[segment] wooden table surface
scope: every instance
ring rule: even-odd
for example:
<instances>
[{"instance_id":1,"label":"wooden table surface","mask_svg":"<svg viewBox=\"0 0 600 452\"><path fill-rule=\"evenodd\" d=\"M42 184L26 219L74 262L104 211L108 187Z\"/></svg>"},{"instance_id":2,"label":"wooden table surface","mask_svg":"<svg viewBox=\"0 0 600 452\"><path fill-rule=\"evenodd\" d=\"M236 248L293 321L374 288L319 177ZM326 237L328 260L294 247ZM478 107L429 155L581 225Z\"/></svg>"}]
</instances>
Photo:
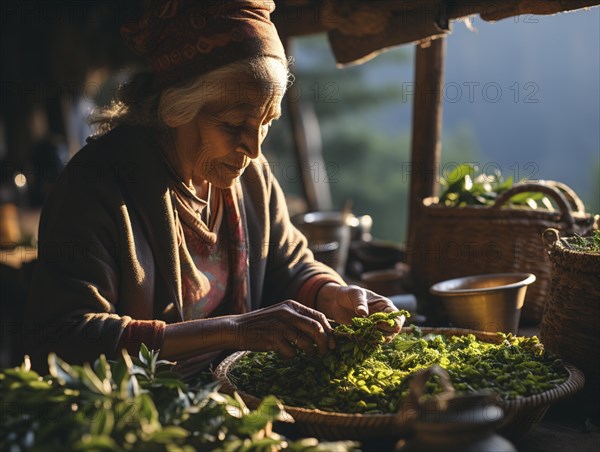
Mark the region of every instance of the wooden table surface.
<instances>
[{"instance_id":1,"label":"wooden table surface","mask_svg":"<svg viewBox=\"0 0 600 452\"><path fill-rule=\"evenodd\" d=\"M600 419L598 414L600 407L600 401L583 400L585 394L573 398L562 403L557 403L551 407L541 422L533 431L513 442L519 451L534 452L561 452L565 451L582 452L600 452ZM590 409L592 404L595 404L595 416ZM584 404L588 408L587 413Z\"/></svg>"}]
</instances>

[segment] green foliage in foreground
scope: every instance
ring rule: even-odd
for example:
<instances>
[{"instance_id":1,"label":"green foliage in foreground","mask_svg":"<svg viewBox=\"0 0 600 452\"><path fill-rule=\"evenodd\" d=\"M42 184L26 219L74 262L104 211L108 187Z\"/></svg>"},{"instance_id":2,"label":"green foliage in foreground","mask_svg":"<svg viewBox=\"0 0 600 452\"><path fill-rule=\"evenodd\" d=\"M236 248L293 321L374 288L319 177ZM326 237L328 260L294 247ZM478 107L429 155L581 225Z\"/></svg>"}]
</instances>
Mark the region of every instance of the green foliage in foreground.
<instances>
[{"instance_id":1,"label":"green foliage in foreground","mask_svg":"<svg viewBox=\"0 0 600 452\"><path fill-rule=\"evenodd\" d=\"M403 398L408 394L408 376L418 370L437 364L446 369L456 390L465 391L492 390L506 400L543 392L565 381L567 375L562 369L562 363L546 354L536 337L528 338L502 334L502 342L495 344L479 341L472 335L448 337L437 334L423 334L415 327L396 336L390 343L381 343L373 349L372 342L356 342L353 347L347 336L344 342L336 339L339 357L331 361L328 356L311 358L301 353L287 363L273 353L250 353L244 356L230 372L230 377L241 391L258 396L274 394L288 405L337 412L373 414L398 412ZM368 319L360 319L361 323L341 327L346 337L351 329L362 337ZM433 379L426 389L430 395L441 392L440 384Z\"/></svg>"},{"instance_id":2,"label":"green foliage in foreground","mask_svg":"<svg viewBox=\"0 0 600 452\"><path fill-rule=\"evenodd\" d=\"M30 369L28 358L21 367L0 371L0 400L1 412L0 450L13 451L149 451L272 451L276 450L311 451L348 450L352 443L321 443L311 438L291 442L271 431L271 423L282 415L281 404L273 397L266 397L256 411L250 411L238 396L231 397L217 392L215 384L191 387L181 381L171 369L173 363L158 359L158 352L152 352L143 346L138 358L131 358L125 351L122 358L115 362L108 362L102 355L94 365L72 366L53 355L49 358L50 375L42 377Z\"/></svg>"}]
</instances>

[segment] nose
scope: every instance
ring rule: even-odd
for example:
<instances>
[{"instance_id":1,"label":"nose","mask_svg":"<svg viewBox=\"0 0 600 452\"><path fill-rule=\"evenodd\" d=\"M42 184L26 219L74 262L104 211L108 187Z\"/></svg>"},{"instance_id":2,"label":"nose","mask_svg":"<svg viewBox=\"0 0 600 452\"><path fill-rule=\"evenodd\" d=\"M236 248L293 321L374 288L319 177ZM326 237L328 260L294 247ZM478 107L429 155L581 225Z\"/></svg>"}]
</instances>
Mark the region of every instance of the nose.
<instances>
[{"instance_id":1,"label":"nose","mask_svg":"<svg viewBox=\"0 0 600 452\"><path fill-rule=\"evenodd\" d=\"M251 159L255 159L259 157L261 153L261 146L263 141L265 137L262 131L262 128L255 130L249 131L243 135L238 145L236 150L243 153Z\"/></svg>"}]
</instances>

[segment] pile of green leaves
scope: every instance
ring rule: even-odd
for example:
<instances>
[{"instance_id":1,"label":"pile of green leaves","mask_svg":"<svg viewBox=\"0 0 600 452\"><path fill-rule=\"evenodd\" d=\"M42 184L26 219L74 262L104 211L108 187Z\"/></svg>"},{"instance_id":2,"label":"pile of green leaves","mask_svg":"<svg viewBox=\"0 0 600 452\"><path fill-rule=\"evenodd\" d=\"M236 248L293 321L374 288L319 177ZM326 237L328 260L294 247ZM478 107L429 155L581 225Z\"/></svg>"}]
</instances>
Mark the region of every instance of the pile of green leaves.
<instances>
[{"instance_id":1,"label":"pile of green leaves","mask_svg":"<svg viewBox=\"0 0 600 452\"><path fill-rule=\"evenodd\" d=\"M593 253L600 253L600 230L595 230L592 235L588 237L584 237L577 234L573 237L564 240L568 248L573 249L577 251Z\"/></svg>"},{"instance_id":2,"label":"pile of green leaves","mask_svg":"<svg viewBox=\"0 0 600 452\"><path fill-rule=\"evenodd\" d=\"M230 378L241 391L261 397L270 394L277 395L286 405L336 412L370 414L398 412L403 399L408 393L408 377L416 371L437 364L446 369L456 390L465 391L493 390L506 400L540 393L565 381L567 376L560 362L547 355L536 337L518 337L502 334L501 342L496 344L479 341L473 335L448 337L438 334L423 335L417 327L398 334L390 343L382 343L364 353L336 340L338 345L330 357L309 357L301 353L287 363L273 353L248 353L230 370ZM426 388L428 394L441 393L441 385L433 379ZM343 331L354 330L361 336L363 328L354 323ZM369 319L361 319L362 325Z\"/></svg>"},{"instance_id":3,"label":"pile of green leaves","mask_svg":"<svg viewBox=\"0 0 600 452\"><path fill-rule=\"evenodd\" d=\"M215 384L191 386L183 383L172 370L172 363L158 359L158 352L151 352L143 345L139 357L133 359L125 352L119 361L108 362L102 355L94 365L72 366L53 355L49 358L50 375L43 377L31 370L27 358L22 366L0 372L0 402L2 409L0 436L0 450L27 451L148 451L269 451L279 450L314 451L347 450L352 444L338 443L322 443L310 438L292 442L271 431L271 423L282 415L281 405L275 397L266 397L256 411L250 411L238 396L231 397L217 392Z\"/></svg>"},{"instance_id":4,"label":"pile of green leaves","mask_svg":"<svg viewBox=\"0 0 600 452\"><path fill-rule=\"evenodd\" d=\"M381 347L386 342L386 338L379 325L386 324L390 327L394 326L396 319L402 316L406 318L410 317L409 311L404 310L400 310L389 313L381 312L374 313L367 317L357 317L353 318L350 325L340 324L334 328L334 336L336 343L336 348L320 360L329 370L333 374L344 373L345 369L360 365L364 360L381 351Z\"/></svg>"},{"instance_id":5,"label":"pile of green leaves","mask_svg":"<svg viewBox=\"0 0 600 452\"><path fill-rule=\"evenodd\" d=\"M446 177L441 179L441 193L438 203L448 207L461 207L473 205L488 206L493 205L500 194L513 187L513 180L511 176L504 180L500 172L490 174L482 173L476 165L462 163L448 173ZM543 209L554 210L554 206L549 198L542 193L536 192L525 192L514 195L507 204L513 207L524 207L534 209Z\"/></svg>"}]
</instances>

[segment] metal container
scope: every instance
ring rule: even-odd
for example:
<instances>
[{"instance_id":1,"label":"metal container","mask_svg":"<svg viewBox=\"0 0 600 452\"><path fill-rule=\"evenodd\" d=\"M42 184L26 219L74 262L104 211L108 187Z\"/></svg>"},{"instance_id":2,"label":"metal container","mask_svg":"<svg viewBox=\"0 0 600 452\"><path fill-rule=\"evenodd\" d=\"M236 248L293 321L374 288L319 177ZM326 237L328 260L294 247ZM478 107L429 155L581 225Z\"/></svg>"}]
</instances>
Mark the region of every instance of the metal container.
<instances>
[{"instance_id":1,"label":"metal container","mask_svg":"<svg viewBox=\"0 0 600 452\"><path fill-rule=\"evenodd\" d=\"M431 451L446 452L516 452L516 448L507 440L493 431L501 425L505 412L499 405L499 396L489 392L481 392L457 394L446 371L437 364L412 374L409 385L410 391L403 407L402 415L412 420L412 432L407 441L401 440L394 451L399 452L427 452ZM434 396L424 397L426 384L434 376L438 377L443 389L441 393Z\"/></svg>"},{"instance_id":2,"label":"metal container","mask_svg":"<svg viewBox=\"0 0 600 452\"><path fill-rule=\"evenodd\" d=\"M388 296L406 293L405 284L406 279L407 279L408 267L405 268L399 267L391 269L377 270L363 273L361 276L361 281L366 288L381 295Z\"/></svg>"},{"instance_id":3,"label":"metal container","mask_svg":"<svg viewBox=\"0 0 600 452\"><path fill-rule=\"evenodd\" d=\"M371 231L373 223L372 217L368 215L364 215L357 217L352 214L349 214L347 221L350 227L351 233L351 242L358 241L370 241L372 238Z\"/></svg>"},{"instance_id":4,"label":"metal container","mask_svg":"<svg viewBox=\"0 0 600 452\"><path fill-rule=\"evenodd\" d=\"M448 280L436 283L429 289L432 294L442 299L451 321L454 326L463 328L493 332L499 331L516 334L527 287L536 280L535 275L528 273L501 273L470 276Z\"/></svg>"},{"instance_id":5,"label":"metal container","mask_svg":"<svg viewBox=\"0 0 600 452\"><path fill-rule=\"evenodd\" d=\"M350 242L350 226L352 219L356 218L352 214L336 211L321 211L319 212L312 212L300 215L294 218L294 223L297 227L307 238L309 248L313 251L316 260L322 262L336 270L340 274L344 274Z\"/></svg>"}]
</instances>

